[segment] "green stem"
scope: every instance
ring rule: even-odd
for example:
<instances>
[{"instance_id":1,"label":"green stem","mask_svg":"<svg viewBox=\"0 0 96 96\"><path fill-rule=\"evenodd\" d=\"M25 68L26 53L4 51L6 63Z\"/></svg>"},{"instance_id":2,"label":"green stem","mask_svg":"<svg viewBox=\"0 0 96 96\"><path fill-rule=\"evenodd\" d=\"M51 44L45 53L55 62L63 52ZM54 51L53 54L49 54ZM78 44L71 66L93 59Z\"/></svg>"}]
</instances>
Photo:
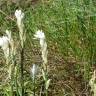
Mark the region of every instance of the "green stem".
<instances>
[{"instance_id":1,"label":"green stem","mask_svg":"<svg viewBox=\"0 0 96 96\"><path fill-rule=\"evenodd\" d=\"M22 48L21 51L21 62L20 67L20 71L21 75L20 73L21 77L21 96L24 96L24 82L23 78L24 80L23 74L23 70L24 58L24 48Z\"/></svg>"},{"instance_id":2,"label":"green stem","mask_svg":"<svg viewBox=\"0 0 96 96\"><path fill-rule=\"evenodd\" d=\"M46 96L48 96L48 90L46 88Z\"/></svg>"},{"instance_id":3,"label":"green stem","mask_svg":"<svg viewBox=\"0 0 96 96\"><path fill-rule=\"evenodd\" d=\"M33 96L35 96L35 79L34 77L33 83L34 87L33 92Z\"/></svg>"},{"instance_id":4,"label":"green stem","mask_svg":"<svg viewBox=\"0 0 96 96\"><path fill-rule=\"evenodd\" d=\"M18 66L15 67L17 68L16 71L15 81L16 91L16 96L19 96L18 88L17 77Z\"/></svg>"},{"instance_id":5,"label":"green stem","mask_svg":"<svg viewBox=\"0 0 96 96\"><path fill-rule=\"evenodd\" d=\"M11 80L11 89L10 96L14 96L13 93L13 82Z\"/></svg>"},{"instance_id":6,"label":"green stem","mask_svg":"<svg viewBox=\"0 0 96 96\"><path fill-rule=\"evenodd\" d=\"M14 96L13 93L14 95L13 84L14 79L13 72L13 66L12 68L13 63L11 66L11 70L10 68L11 72L11 82L10 80L11 91L10 96Z\"/></svg>"}]
</instances>

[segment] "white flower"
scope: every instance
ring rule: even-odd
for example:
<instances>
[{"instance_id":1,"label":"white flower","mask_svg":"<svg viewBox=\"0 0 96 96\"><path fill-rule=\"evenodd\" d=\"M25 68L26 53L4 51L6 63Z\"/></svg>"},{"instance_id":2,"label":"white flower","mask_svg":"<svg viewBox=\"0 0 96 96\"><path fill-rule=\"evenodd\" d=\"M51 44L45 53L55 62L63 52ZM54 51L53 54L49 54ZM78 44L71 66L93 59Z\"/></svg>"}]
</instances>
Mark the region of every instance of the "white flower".
<instances>
[{"instance_id":1,"label":"white flower","mask_svg":"<svg viewBox=\"0 0 96 96\"><path fill-rule=\"evenodd\" d=\"M20 10L16 10L15 12L15 16L17 20L17 23L19 28L22 27L23 23L22 25L22 21L24 17L24 13Z\"/></svg>"},{"instance_id":2,"label":"white flower","mask_svg":"<svg viewBox=\"0 0 96 96\"><path fill-rule=\"evenodd\" d=\"M16 10L15 12L15 16L16 16L18 22L20 23L24 17L24 13L20 10Z\"/></svg>"},{"instance_id":3,"label":"white flower","mask_svg":"<svg viewBox=\"0 0 96 96\"><path fill-rule=\"evenodd\" d=\"M9 57L10 53L14 52L13 51L13 46L14 48L13 40L11 36L11 32L7 30L6 31L6 35L1 37L0 38L0 47L3 49L6 60L6 63L9 63L7 62L10 56ZM10 50L11 48L11 52Z\"/></svg>"},{"instance_id":4,"label":"white flower","mask_svg":"<svg viewBox=\"0 0 96 96\"><path fill-rule=\"evenodd\" d=\"M45 35L42 31L43 30L38 30L34 36L36 36L34 37L40 40L40 44L42 55L43 65L45 69L46 65L44 64L47 64L47 55L48 53L47 48L47 44L45 38L46 40Z\"/></svg>"},{"instance_id":5,"label":"white flower","mask_svg":"<svg viewBox=\"0 0 96 96\"><path fill-rule=\"evenodd\" d=\"M21 46L23 47L23 42L25 41L26 37L25 33L24 32L24 26L23 22L24 14L21 10L17 10L16 9L15 14L17 20L17 24L19 29L19 34L21 42Z\"/></svg>"},{"instance_id":6,"label":"white flower","mask_svg":"<svg viewBox=\"0 0 96 96\"><path fill-rule=\"evenodd\" d=\"M0 37L0 47L1 45L2 49L6 49L7 46L8 48L9 44L9 40L7 36L2 36L4 37Z\"/></svg>"},{"instance_id":7,"label":"white flower","mask_svg":"<svg viewBox=\"0 0 96 96\"><path fill-rule=\"evenodd\" d=\"M2 36L4 37L0 37L0 47L3 49L5 57L8 58L9 54L9 38L6 36Z\"/></svg>"},{"instance_id":8,"label":"white flower","mask_svg":"<svg viewBox=\"0 0 96 96\"><path fill-rule=\"evenodd\" d=\"M4 37L0 37L0 46L3 47L8 44L9 39L8 38L7 36L2 36Z\"/></svg>"},{"instance_id":9,"label":"white flower","mask_svg":"<svg viewBox=\"0 0 96 96\"><path fill-rule=\"evenodd\" d=\"M41 31L43 30L38 30L34 36L35 36L35 38L41 39L45 39L45 36L43 32Z\"/></svg>"},{"instance_id":10,"label":"white flower","mask_svg":"<svg viewBox=\"0 0 96 96\"><path fill-rule=\"evenodd\" d=\"M36 65L34 63L31 70L32 74L33 80L35 79L36 71Z\"/></svg>"},{"instance_id":11,"label":"white flower","mask_svg":"<svg viewBox=\"0 0 96 96\"><path fill-rule=\"evenodd\" d=\"M7 30L6 29L6 34L8 38L10 46L11 52L10 50L10 55L15 55L15 47L13 39L11 35L11 31Z\"/></svg>"},{"instance_id":12,"label":"white flower","mask_svg":"<svg viewBox=\"0 0 96 96\"><path fill-rule=\"evenodd\" d=\"M40 43L41 49L44 47L45 39L45 34L41 31L43 30L38 30L34 36L35 38L40 39Z\"/></svg>"}]
</instances>

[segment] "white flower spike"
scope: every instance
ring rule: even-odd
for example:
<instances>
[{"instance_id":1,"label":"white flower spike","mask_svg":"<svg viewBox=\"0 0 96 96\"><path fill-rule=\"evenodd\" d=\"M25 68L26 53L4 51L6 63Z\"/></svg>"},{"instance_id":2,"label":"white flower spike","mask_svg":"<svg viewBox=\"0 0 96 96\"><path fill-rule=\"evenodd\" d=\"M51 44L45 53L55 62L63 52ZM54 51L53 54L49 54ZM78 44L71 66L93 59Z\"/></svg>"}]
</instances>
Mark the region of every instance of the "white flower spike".
<instances>
[{"instance_id":1,"label":"white flower spike","mask_svg":"<svg viewBox=\"0 0 96 96\"><path fill-rule=\"evenodd\" d=\"M43 64L45 70L46 68L45 69L47 62L47 55L48 53L46 40L44 39L46 39L45 36L44 32L41 31L43 30L38 30L34 36L36 38L40 40L40 45L42 54Z\"/></svg>"},{"instance_id":2,"label":"white flower spike","mask_svg":"<svg viewBox=\"0 0 96 96\"><path fill-rule=\"evenodd\" d=\"M31 70L32 74L33 80L35 79L36 71L36 65L34 63Z\"/></svg>"},{"instance_id":3,"label":"white flower spike","mask_svg":"<svg viewBox=\"0 0 96 96\"><path fill-rule=\"evenodd\" d=\"M6 59L8 59L9 55L9 38L6 36L2 36L4 37L0 37L0 47L3 49L4 53Z\"/></svg>"},{"instance_id":4,"label":"white flower spike","mask_svg":"<svg viewBox=\"0 0 96 96\"><path fill-rule=\"evenodd\" d=\"M22 48L24 44L23 44L26 38L24 30L24 26L23 22L24 14L21 10L16 10L15 12L15 16L17 20L17 24L19 29L19 34L21 42L21 43Z\"/></svg>"},{"instance_id":5,"label":"white flower spike","mask_svg":"<svg viewBox=\"0 0 96 96\"><path fill-rule=\"evenodd\" d=\"M14 48L13 41L13 40L11 36L11 32L7 30L6 31L6 35L1 37L0 38L0 47L3 49L6 60L7 65L8 64L9 56L10 58L10 53L14 52L13 51L13 46ZM11 48L11 52L10 50Z\"/></svg>"},{"instance_id":6,"label":"white flower spike","mask_svg":"<svg viewBox=\"0 0 96 96\"><path fill-rule=\"evenodd\" d=\"M40 39L40 43L41 49L43 48L45 43L46 43L45 40L45 34L41 31L43 30L38 30L34 36L35 38Z\"/></svg>"},{"instance_id":7,"label":"white flower spike","mask_svg":"<svg viewBox=\"0 0 96 96\"><path fill-rule=\"evenodd\" d=\"M20 25L22 21L22 20L24 17L24 13L20 10L16 10L15 13L15 15L17 19L18 24Z\"/></svg>"},{"instance_id":8,"label":"white flower spike","mask_svg":"<svg viewBox=\"0 0 96 96\"><path fill-rule=\"evenodd\" d=\"M4 46L8 44L8 40L9 40L7 36L2 36L4 37L0 37L0 46L4 48Z\"/></svg>"},{"instance_id":9,"label":"white flower spike","mask_svg":"<svg viewBox=\"0 0 96 96\"><path fill-rule=\"evenodd\" d=\"M7 30L6 29L6 34L9 40L10 47L11 51L10 50L10 55L14 54L15 56L15 47L13 39L11 35L11 31Z\"/></svg>"}]
</instances>

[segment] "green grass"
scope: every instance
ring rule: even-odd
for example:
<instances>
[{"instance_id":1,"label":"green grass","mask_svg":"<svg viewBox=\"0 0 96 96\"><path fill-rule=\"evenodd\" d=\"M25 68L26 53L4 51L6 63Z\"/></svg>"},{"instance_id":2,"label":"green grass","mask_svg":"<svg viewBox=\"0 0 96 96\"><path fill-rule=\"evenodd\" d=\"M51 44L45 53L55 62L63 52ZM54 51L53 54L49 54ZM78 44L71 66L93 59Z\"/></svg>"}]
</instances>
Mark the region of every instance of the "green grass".
<instances>
[{"instance_id":1,"label":"green grass","mask_svg":"<svg viewBox=\"0 0 96 96\"><path fill-rule=\"evenodd\" d=\"M25 14L25 22L24 20L25 25L25 29L27 33L28 47L29 45L31 49L32 48L34 44L33 35L34 34L36 30L41 29L44 31L47 39L48 45L49 46L48 49L51 50L56 50L56 52L62 56L65 62L66 65L67 63L67 67L70 67L71 66L69 62L74 63L75 61L74 69L71 70L72 72L73 70L73 75L78 77L80 76L82 77L82 81L81 84L84 82L88 84L88 82L90 78L90 72L92 72L94 68L95 70L96 64L95 66L96 60L96 4L95 6L96 1L94 0L84 0L86 1L80 0L49 0L49 2L45 2L44 4L41 2L38 3L34 5L29 4L31 5L29 7L19 6L23 11ZM14 19L14 12L17 7L18 6L13 5L7 6L7 4L5 4L4 10L2 6L2 10L5 14L0 13L0 27L1 31L0 32L4 34L4 30L9 29L13 31L13 36L17 35L16 24L15 22L11 20L6 18L8 16L12 16ZM59 94L53 96L63 96L62 92ZM87 86L83 84L82 86L85 88ZM64 72L64 76L66 79L66 75ZM70 72L70 70L68 70L67 72L71 73ZM70 92L69 90L66 91ZM78 93L77 96L79 96ZM54 49L55 48L56 48L58 49ZM62 74L57 74L60 75Z\"/></svg>"}]
</instances>

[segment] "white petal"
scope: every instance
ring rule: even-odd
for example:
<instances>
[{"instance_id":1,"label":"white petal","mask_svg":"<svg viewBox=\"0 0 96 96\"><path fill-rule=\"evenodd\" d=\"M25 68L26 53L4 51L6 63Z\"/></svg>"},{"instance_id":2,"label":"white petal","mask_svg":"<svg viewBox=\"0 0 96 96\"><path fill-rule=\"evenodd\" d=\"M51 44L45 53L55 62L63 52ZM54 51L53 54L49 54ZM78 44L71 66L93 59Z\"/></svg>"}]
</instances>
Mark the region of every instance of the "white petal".
<instances>
[{"instance_id":1,"label":"white petal","mask_svg":"<svg viewBox=\"0 0 96 96\"><path fill-rule=\"evenodd\" d=\"M24 13L20 10L16 10L15 13L15 15L18 20L23 19L24 15Z\"/></svg>"},{"instance_id":2,"label":"white petal","mask_svg":"<svg viewBox=\"0 0 96 96\"><path fill-rule=\"evenodd\" d=\"M34 38L44 39L45 37L44 32L43 34L42 30L38 30L34 36L36 37Z\"/></svg>"},{"instance_id":3,"label":"white petal","mask_svg":"<svg viewBox=\"0 0 96 96\"><path fill-rule=\"evenodd\" d=\"M2 36L4 37L0 38L0 43L1 47L3 47L7 45L8 45L8 40L9 40L7 36Z\"/></svg>"}]
</instances>

